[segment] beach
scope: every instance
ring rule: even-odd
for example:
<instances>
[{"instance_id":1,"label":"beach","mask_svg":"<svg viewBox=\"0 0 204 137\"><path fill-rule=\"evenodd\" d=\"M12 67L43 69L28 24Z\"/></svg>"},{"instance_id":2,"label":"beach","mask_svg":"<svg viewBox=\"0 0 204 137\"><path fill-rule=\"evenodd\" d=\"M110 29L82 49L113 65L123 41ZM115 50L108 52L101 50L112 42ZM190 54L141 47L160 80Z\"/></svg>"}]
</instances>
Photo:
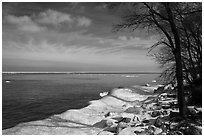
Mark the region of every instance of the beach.
<instances>
[{"instance_id":1,"label":"beach","mask_svg":"<svg viewBox=\"0 0 204 137\"><path fill-rule=\"evenodd\" d=\"M134 86L130 88L115 88L107 95L98 100L90 101L88 106L80 109L70 109L63 113L51 116L43 120L33 121L19 124L14 127L9 129L3 130L3 134L16 135L20 134L25 135L59 135L63 134L76 135L143 135L163 135L170 134L168 135L177 134L188 134L193 131L187 131L187 130L182 132L178 129L186 125L185 121L179 120L178 112L178 108L173 108L172 105L177 103L176 97L163 97L167 94L155 94L152 92L155 88L155 86L146 88L146 86ZM199 120L197 122L194 118L194 122L188 122L189 126L193 127L193 130L196 134L200 134L202 131L202 126L198 126ZM142 93L141 94L140 90L147 91ZM199 110L199 112L194 112L198 114L203 110ZM169 121L173 118L178 119L176 120ZM183 125L178 125L183 122Z\"/></svg>"},{"instance_id":2,"label":"beach","mask_svg":"<svg viewBox=\"0 0 204 137\"><path fill-rule=\"evenodd\" d=\"M47 118L55 114L60 114L68 110L73 109L79 109L87 106L89 101L93 100L97 100L101 98L100 93L106 92L110 92L113 88L120 87L129 87L133 85L143 85L147 82L151 82L158 74L99 74L52 74L54 73L48 74L45 73L41 74L14 73L16 74L3 74L2 83L2 129L5 129L13 127L20 123L25 122L40 120ZM5 81L11 81L8 83ZM125 77L130 76L132 77Z\"/></svg>"}]
</instances>

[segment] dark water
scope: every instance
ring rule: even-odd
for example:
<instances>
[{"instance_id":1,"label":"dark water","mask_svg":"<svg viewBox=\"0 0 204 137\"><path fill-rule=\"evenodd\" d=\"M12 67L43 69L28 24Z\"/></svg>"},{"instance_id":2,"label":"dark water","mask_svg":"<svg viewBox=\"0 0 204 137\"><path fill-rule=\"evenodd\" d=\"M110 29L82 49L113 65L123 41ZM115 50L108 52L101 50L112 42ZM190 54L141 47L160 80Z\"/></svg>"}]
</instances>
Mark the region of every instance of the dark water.
<instances>
[{"instance_id":1,"label":"dark water","mask_svg":"<svg viewBox=\"0 0 204 137\"><path fill-rule=\"evenodd\" d=\"M134 85L140 85L144 84L148 82L149 83L159 75L157 74L3 74L2 77L2 128L4 129L12 127L20 123L30 121L43 119L49 117L50 115L57 114L61 113L69 109L77 108L81 108L88 105L88 101L100 98L99 93L105 91L109 91L114 88L119 86L126 87ZM5 80L11 80L11 83L6 83Z\"/></svg>"}]
</instances>

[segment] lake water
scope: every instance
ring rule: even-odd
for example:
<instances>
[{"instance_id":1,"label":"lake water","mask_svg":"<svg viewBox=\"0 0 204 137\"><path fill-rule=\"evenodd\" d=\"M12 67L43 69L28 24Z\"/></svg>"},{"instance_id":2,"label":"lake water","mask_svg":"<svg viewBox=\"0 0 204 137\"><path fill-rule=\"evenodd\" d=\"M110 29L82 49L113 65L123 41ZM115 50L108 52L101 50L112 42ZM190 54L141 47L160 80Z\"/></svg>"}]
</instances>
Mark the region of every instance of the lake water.
<instances>
[{"instance_id":1,"label":"lake water","mask_svg":"<svg viewBox=\"0 0 204 137\"><path fill-rule=\"evenodd\" d=\"M160 74L2 74L2 128L4 129L12 127L20 123L30 121L43 119L48 117L54 114L58 114L63 112L69 109L80 108L84 107L88 105L88 101L94 100L100 98L99 94L100 92L109 91L114 88L119 87L128 87L134 85L142 85L147 83L151 83L152 80L156 78ZM10 83L6 83L6 80L10 80Z\"/></svg>"}]
</instances>

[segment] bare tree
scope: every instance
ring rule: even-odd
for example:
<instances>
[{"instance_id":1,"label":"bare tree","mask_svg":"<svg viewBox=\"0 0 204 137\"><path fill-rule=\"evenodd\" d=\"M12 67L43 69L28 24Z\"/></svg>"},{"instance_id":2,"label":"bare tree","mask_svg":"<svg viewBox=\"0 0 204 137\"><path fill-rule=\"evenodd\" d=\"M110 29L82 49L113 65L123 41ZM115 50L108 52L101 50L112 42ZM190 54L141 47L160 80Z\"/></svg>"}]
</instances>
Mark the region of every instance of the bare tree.
<instances>
[{"instance_id":1,"label":"bare tree","mask_svg":"<svg viewBox=\"0 0 204 137\"><path fill-rule=\"evenodd\" d=\"M155 32L161 36L161 40L156 43L151 47L153 48L159 45L166 46L169 48L173 56L171 56L170 60L175 62L171 69L175 69L176 74L175 75L177 83L179 111L181 116L185 117L186 111L186 106L184 98L183 81L183 72L184 68L182 64L185 64L182 59L182 46L186 44L183 38L187 35L191 35L191 37L196 43L201 44L197 36L198 34L190 28L185 27L188 30L186 35L184 35L181 32L181 29L184 29L185 20L191 14L201 11L196 4L192 3L190 7L188 3L170 3L132 3L132 9L122 18L123 22L118 24L115 26L116 30L125 29L129 29L134 30L138 28L146 28ZM201 51L200 47L196 47L196 49ZM187 49L192 45L190 41L190 43ZM191 51L188 51L188 54L192 54ZM168 54L164 59L168 59ZM199 62L201 59L199 54L199 56ZM192 62L191 63L192 66L195 67ZM170 69L166 69L167 72Z\"/></svg>"}]
</instances>

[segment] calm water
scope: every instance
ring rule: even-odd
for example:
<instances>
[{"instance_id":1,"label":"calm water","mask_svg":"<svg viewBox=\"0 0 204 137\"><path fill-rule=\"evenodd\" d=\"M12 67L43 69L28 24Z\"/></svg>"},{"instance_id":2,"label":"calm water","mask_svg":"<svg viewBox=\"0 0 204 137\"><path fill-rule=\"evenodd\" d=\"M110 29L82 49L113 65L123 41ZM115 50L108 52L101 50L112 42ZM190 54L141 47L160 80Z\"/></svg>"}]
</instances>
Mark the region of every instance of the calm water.
<instances>
[{"instance_id":1,"label":"calm water","mask_svg":"<svg viewBox=\"0 0 204 137\"><path fill-rule=\"evenodd\" d=\"M100 98L99 93L105 91L109 91L114 88L119 86L126 87L134 85L141 85L147 83L149 83L159 75L157 74L7 74L3 74L2 79L2 97L2 125L3 129L9 128L14 126L22 122L24 122L43 119L48 117L51 115L61 113L69 109L77 108L81 108L88 105L88 101ZM11 83L6 83L5 80L11 80Z\"/></svg>"}]
</instances>

